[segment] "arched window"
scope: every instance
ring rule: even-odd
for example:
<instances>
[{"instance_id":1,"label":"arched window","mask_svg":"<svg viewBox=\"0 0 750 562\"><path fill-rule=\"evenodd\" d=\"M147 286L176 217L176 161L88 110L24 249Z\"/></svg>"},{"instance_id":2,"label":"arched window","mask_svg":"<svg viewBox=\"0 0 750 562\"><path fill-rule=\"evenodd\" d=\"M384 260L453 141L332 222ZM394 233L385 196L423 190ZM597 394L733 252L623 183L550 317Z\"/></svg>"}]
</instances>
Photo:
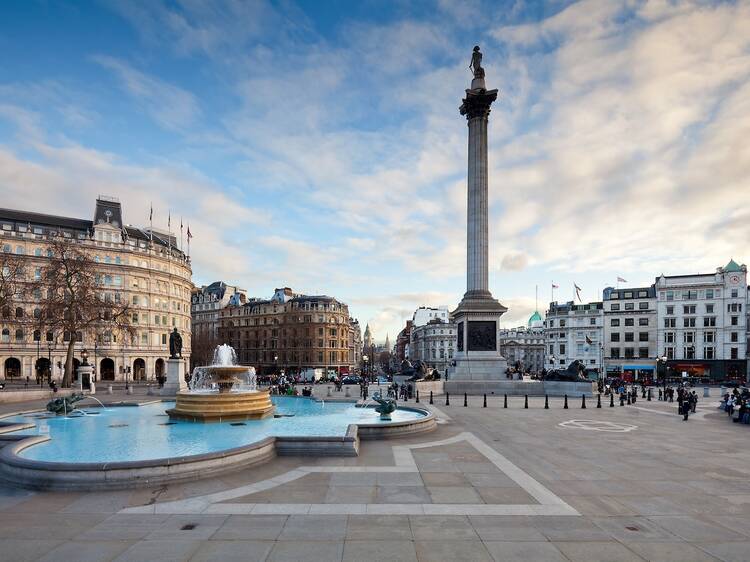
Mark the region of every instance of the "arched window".
<instances>
[{"instance_id":1,"label":"arched window","mask_svg":"<svg viewBox=\"0 0 750 562\"><path fill-rule=\"evenodd\" d=\"M39 342L41 339L41 334L40 330L34 330L33 335L33 339L35 342Z\"/></svg>"},{"instance_id":2,"label":"arched window","mask_svg":"<svg viewBox=\"0 0 750 562\"><path fill-rule=\"evenodd\" d=\"M24 331L21 329L17 329L15 332L15 340L18 342L20 342L24 340Z\"/></svg>"},{"instance_id":3,"label":"arched window","mask_svg":"<svg viewBox=\"0 0 750 562\"><path fill-rule=\"evenodd\" d=\"M34 308L33 312L33 316L35 319L39 319L41 316L41 312L40 308L36 307L38 308Z\"/></svg>"},{"instance_id":4,"label":"arched window","mask_svg":"<svg viewBox=\"0 0 750 562\"><path fill-rule=\"evenodd\" d=\"M15 311L15 317L18 318L23 318L24 314L24 311L22 307L17 307Z\"/></svg>"},{"instance_id":5,"label":"arched window","mask_svg":"<svg viewBox=\"0 0 750 562\"><path fill-rule=\"evenodd\" d=\"M48 258L52 258L53 256L53 251L52 249L48 249L46 253L46 254Z\"/></svg>"},{"instance_id":6,"label":"arched window","mask_svg":"<svg viewBox=\"0 0 750 562\"><path fill-rule=\"evenodd\" d=\"M48 342L52 342L54 341L54 337L53 332L49 331L47 332L46 333L46 341Z\"/></svg>"},{"instance_id":7,"label":"arched window","mask_svg":"<svg viewBox=\"0 0 750 562\"><path fill-rule=\"evenodd\" d=\"M25 254L25 250L24 247L19 245L19 246L16 247L16 254L20 255L24 255Z\"/></svg>"},{"instance_id":8,"label":"arched window","mask_svg":"<svg viewBox=\"0 0 750 562\"><path fill-rule=\"evenodd\" d=\"M10 340L10 331L7 327L2 330L2 334L1 338L3 343L8 343Z\"/></svg>"},{"instance_id":9,"label":"arched window","mask_svg":"<svg viewBox=\"0 0 750 562\"><path fill-rule=\"evenodd\" d=\"M3 318L10 318L11 313L10 308L10 307L6 305L6 306L3 307L1 313Z\"/></svg>"},{"instance_id":10,"label":"arched window","mask_svg":"<svg viewBox=\"0 0 750 562\"><path fill-rule=\"evenodd\" d=\"M42 249L40 248L36 248L35 251L34 255L37 257L41 257L42 255Z\"/></svg>"}]
</instances>

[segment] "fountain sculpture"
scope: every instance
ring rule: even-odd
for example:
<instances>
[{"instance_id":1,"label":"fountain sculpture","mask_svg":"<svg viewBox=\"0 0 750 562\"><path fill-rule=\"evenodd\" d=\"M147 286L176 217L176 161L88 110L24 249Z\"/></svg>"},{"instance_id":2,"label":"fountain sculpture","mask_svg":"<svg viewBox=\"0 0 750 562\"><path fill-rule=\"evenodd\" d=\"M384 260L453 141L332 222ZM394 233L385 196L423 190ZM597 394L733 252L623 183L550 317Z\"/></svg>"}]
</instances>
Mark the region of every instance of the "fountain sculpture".
<instances>
[{"instance_id":1,"label":"fountain sculpture","mask_svg":"<svg viewBox=\"0 0 750 562\"><path fill-rule=\"evenodd\" d=\"M274 408L268 391L257 390L254 368L236 364L236 354L231 346L224 344L216 348L212 365L195 368L191 377L189 390L177 392L175 407L166 411L171 418L200 422L215 422L235 420L262 419L273 414Z\"/></svg>"}]
</instances>

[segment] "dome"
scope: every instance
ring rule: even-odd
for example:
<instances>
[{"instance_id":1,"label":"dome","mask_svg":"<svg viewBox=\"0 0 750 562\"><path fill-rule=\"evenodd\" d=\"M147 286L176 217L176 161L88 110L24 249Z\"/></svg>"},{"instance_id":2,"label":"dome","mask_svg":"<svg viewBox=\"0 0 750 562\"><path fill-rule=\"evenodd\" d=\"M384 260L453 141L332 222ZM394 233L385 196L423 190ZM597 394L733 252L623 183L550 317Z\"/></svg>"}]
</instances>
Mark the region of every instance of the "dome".
<instances>
[{"instance_id":1,"label":"dome","mask_svg":"<svg viewBox=\"0 0 750 562\"><path fill-rule=\"evenodd\" d=\"M531 316L528 321L528 327L535 327L539 326L543 323L543 319L537 310Z\"/></svg>"}]
</instances>

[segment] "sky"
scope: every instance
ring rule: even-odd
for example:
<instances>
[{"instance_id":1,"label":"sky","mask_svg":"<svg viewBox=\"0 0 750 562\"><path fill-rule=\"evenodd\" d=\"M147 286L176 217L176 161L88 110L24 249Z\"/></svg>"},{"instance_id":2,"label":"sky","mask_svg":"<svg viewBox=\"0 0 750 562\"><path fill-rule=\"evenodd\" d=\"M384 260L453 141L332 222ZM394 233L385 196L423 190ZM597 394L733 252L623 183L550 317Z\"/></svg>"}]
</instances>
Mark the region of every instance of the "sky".
<instances>
[{"instance_id":1,"label":"sky","mask_svg":"<svg viewBox=\"0 0 750 562\"><path fill-rule=\"evenodd\" d=\"M632 286L650 285L658 275L709 272L733 259L747 261L750 217L750 2L509 0L361 1L117 0L87 1L5 0L0 7L0 206L77 217L91 217L98 193L120 198L127 224L146 225L153 204L155 227L166 228L168 213L177 236L180 217L192 231L193 280L197 286L219 280L246 288L251 296L269 298L276 287L338 297L379 341L395 336L418 305L455 307L465 290L467 126L457 109L472 77L468 66L473 45L482 45L488 87L501 90L489 122L490 290L509 309L502 319L504 326L523 325L537 304L543 314L556 283L555 300L571 300L576 282L584 300L600 299L602 289L622 277Z\"/></svg>"}]
</instances>

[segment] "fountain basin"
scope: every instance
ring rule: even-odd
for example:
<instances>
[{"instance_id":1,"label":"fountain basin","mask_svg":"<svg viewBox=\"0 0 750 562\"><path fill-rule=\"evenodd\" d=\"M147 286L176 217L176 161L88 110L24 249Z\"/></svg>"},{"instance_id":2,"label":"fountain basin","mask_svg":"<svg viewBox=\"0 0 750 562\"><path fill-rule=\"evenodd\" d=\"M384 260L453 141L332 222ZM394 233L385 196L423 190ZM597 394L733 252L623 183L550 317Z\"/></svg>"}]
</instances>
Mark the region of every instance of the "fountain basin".
<instances>
[{"instance_id":1,"label":"fountain basin","mask_svg":"<svg viewBox=\"0 0 750 562\"><path fill-rule=\"evenodd\" d=\"M223 390L220 384L218 392L183 391L177 392L175 408L165 410L170 418L196 422L211 422L234 421L261 419L271 416L275 410L268 391L237 391Z\"/></svg>"}]
</instances>

